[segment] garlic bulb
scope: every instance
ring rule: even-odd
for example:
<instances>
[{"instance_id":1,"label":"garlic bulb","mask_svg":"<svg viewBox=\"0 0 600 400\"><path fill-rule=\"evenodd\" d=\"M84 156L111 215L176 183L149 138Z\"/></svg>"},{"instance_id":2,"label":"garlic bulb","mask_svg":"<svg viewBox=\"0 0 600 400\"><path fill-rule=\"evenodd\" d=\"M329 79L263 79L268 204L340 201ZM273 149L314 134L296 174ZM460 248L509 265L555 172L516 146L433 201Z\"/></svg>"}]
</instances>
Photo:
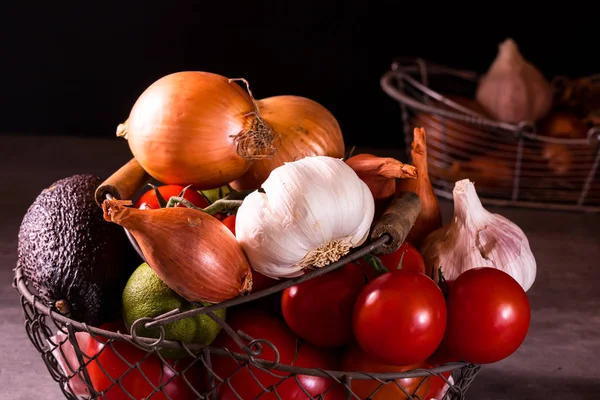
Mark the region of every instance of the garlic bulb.
<instances>
[{"instance_id":1,"label":"garlic bulb","mask_svg":"<svg viewBox=\"0 0 600 400\"><path fill-rule=\"evenodd\" d=\"M236 223L236 236L254 269L264 275L274 278L289 278L302 275L305 270L324 266L336 261L351 249L360 245L367 239L374 216L374 199L368 187L342 159L325 156L310 156L275 168L259 189L246 197L237 212Z\"/></svg>"},{"instance_id":2,"label":"garlic bulb","mask_svg":"<svg viewBox=\"0 0 600 400\"><path fill-rule=\"evenodd\" d=\"M496 58L485 75L480 80L476 94L476 99L492 117L500 121L511 123L519 123L523 121L535 122L547 115L552 106L553 98L553 91L550 84L539 70L521 55L515 42L510 38L499 45L498 53Z\"/></svg>"},{"instance_id":3,"label":"garlic bulb","mask_svg":"<svg viewBox=\"0 0 600 400\"><path fill-rule=\"evenodd\" d=\"M455 280L461 273L473 268L489 266L502 270L510 275L527 291L533 284L536 277L536 262L529 245L528 239L520 228L510 220L498 214L491 213L484 208L471 181L465 179L456 182L453 192L454 206L454 216L453 221L428 235L420 249L429 274L435 269L440 268L446 280Z\"/></svg>"}]
</instances>

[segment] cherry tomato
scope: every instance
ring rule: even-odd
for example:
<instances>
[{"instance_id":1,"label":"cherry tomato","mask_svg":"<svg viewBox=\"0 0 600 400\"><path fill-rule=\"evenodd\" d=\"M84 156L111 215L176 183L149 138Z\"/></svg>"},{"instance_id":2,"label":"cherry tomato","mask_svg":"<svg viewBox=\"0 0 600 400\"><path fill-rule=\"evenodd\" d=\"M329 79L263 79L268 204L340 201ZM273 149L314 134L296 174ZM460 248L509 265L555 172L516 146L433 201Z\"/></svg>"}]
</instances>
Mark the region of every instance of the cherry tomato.
<instances>
[{"instance_id":1,"label":"cherry tomato","mask_svg":"<svg viewBox=\"0 0 600 400\"><path fill-rule=\"evenodd\" d=\"M281 280L277 280L266 276L254 270L252 271L253 283L252 292L255 292L269 288L277 284L282 282Z\"/></svg>"},{"instance_id":2,"label":"cherry tomato","mask_svg":"<svg viewBox=\"0 0 600 400\"><path fill-rule=\"evenodd\" d=\"M302 368L318 368L328 370L339 370L341 366L337 354L327 352L312 346L307 343L299 342L298 357L293 361L292 365ZM304 388L308 392L316 399L321 395L324 400L346 400L346 393L343 385L338 384L333 380L315 376L301 375L299 377ZM288 378L284 382L277 386L277 392L282 399L299 400L307 400L308 398L299 387L294 378Z\"/></svg>"},{"instance_id":3,"label":"cherry tomato","mask_svg":"<svg viewBox=\"0 0 600 400\"><path fill-rule=\"evenodd\" d=\"M301 338L314 345L324 347L337 347L347 344L353 339L352 328L352 318L354 305L359 294L366 283L362 268L358 264L350 263L341 268L291 287L283 291L281 304L283 317L292 331Z\"/></svg>"},{"instance_id":4,"label":"cherry tomato","mask_svg":"<svg viewBox=\"0 0 600 400\"><path fill-rule=\"evenodd\" d=\"M218 213L214 213L213 216L214 217L220 221L223 221L226 217L227 219L228 215L224 213L216 212Z\"/></svg>"},{"instance_id":5,"label":"cherry tomato","mask_svg":"<svg viewBox=\"0 0 600 400\"><path fill-rule=\"evenodd\" d=\"M160 205L156 195L155 189L150 189L141 196L140 197L135 204L135 208L140 208L144 203L149 207L153 209L159 209ZM183 197L188 200L197 207L205 208L209 206L209 202L200 194L192 188L188 188ZM157 187L164 200L168 202L172 196L179 196L185 186L177 185L165 185ZM185 207L185 205L180 204L179 207Z\"/></svg>"},{"instance_id":6,"label":"cherry tomato","mask_svg":"<svg viewBox=\"0 0 600 400\"><path fill-rule=\"evenodd\" d=\"M380 381L368 379L353 379L351 385L352 392L362 399L368 398L374 400L402 400L415 398L426 399L425 395L429 392L430 380L425 376L421 377L398 379L396 381L411 397L407 396L407 394L392 381L386 384L374 394L381 384ZM380 373L397 373L419 368L428 368L428 365L423 363L405 366L393 366L382 363L372 358L357 345L353 343L346 351L343 357L342 367L344 371L351 372Z\"/></svg>"},{"instance_id":7,"label":"cherry tomato","mask_svg":"<svg viewBox=\"0 0 600 400\"><path fill-rule=\"evenodd\" d=\"M427 360L428 363L433 366L438 366L446 364L452 362L458 362L461 360L452 353L448 346L447 340L447 336L445 335L440 344L436 350Z\"/></svg>"},{"instance_id":8,"label":"cherry tomato","mask_svg":"<svg viewBox=\"0 0 600 400\"><path fill-rule=\"evenodd\" d=\"M234 235L235 237L235 229L236 215L232 215L225 217L222 221L222 222Z\"/></svg>"},{"instance_id":9,"label":"cherry tomato","mask_svg":"<svg viewBox=\"0 0 600 400\"><path fill-rule=\"evenodd\" d=\"M428 378L429 382L429 390L426 395L425 399L430 400L442 400L446 391L448 389L446 381L450 379L452 372L445 372L440 375L442 376L433 375ZM449 383L452 383L451 379Z\"/></svg>"},{"instance_id":10,"label":"cherry tomato","mask_svg":"<svg viewBox=\"0 0 600 400\"><path fill-rule=\"evenodd\" d=\"M408 242L404 242L397 251L389 254L381 254L377 255L385 267L390 271L398 269L401 261L402 263L401 270L412 271L423 273L426 271L424 260L420 253L413 245Z\"/></svg>"},{"instance_id":11,"label":"cherry tomato","mask_svg":"<svg viewBox=\"0 0 600 400\"><path fill-rule=\"evenodd\" d=\"M145 352L124 341L114 341L106 348L106 338L98 337L99 340L90 340L85 353L91 357L98 354L97 359L91 362L87 367L91 383L95 390L99 392L106 391L99 399L106 400L118 400L131 399L130 395L137 399L145 398L153 394L151 398L161 400L168 398L161 392L154 392L152 385L157 386L167 383L163 390L173 398L182 399L194 399L195 395L182 376L173 377L183 369L182 365L189 360L180 360L171 365L175 372L168 366L163 364L159 358L153 355L147 356ZM100 326L103 330L127 332L122 321L114 321ZM186 376L194 386L196 390L200 388L194 378L198 379L199 374L187 371ZM130 364L141 363L139 367L129 371L129 367L122 357ZM113 385L112 381L122 377L121 382L122 387L118 384Z\"/></svg>"},{"instance_id":12,"label":"cherry tomato","mask_svg":"<svg viewBox=\"0 0 600 400\"><path fill-rule=\"evenodd\" d=\"M445 340L451 352L459 358L472 363L484 364L497 362L507 357L517 350L526 337L530 323L530 306L527 295L517 281L508 274L496 268L483 267L468 270L459 275L450 286L448 298L448 321L445 336Z\"/></svg>"},{"instance_id":13,"label":"cherry tomato","mask_svg":"<svg viewBox=\"0 0 600 400\"><path fill-rule=\"evenodd\" d=\"M373 256L378 258L386 269L391 272L398 270L401 263L401 269L408 271L414 271L426 274L426 269L424 261L421 254L413 245L408 242L404 242L397 251L389 254L378 254ZM375 267L365 260L360 258L357 262L363 269L369 280L375 279L379 274Z\"/></svg>"},{"instance_id":14,"label":"cherry tomato","mask_svg":"<svg viewBox=\"0 0 600 400\"><path fill-rule=\"evenodd\" d=\"M334 359L325 352L313 349L310 345L303 343L298 347L297 339L284 323L261 310L244 308L229 313L227 321L234 331L240 330L256 339L265 339L271 342L278 350L280 356L279 363L289 365L296 365L314 368L335 369ZM240 368L240 364L230 357L218 356L213 356L212 360L214 372L221 378L229 378L230 387L226 384L219 386L218 398L222 400L238 399L231 387L244 399L253 399L264 392L257 382L257 378L264 387L276 386L279 397L285 399L309 399L292 376L281 383L282 378L274 376L264 370L251 365L244 366ZM307 392L316 397L335 384L334 379L302 375L296 377ZM240 349L229 335L224 331L219 334L212 346L226 348L233 352L242 353ZM275 357L273 350L269 346L262 344L262 354L257 358L272 362ZM266 393L260 396L261 399L274 399L279 398L274 393ZM288 373L281 371L271 371L277 375L284 376ZM330 399L326 392L325 399Z\"/></svg>"},{"instance_id":15,"label":"cherry tomato","mask_svg":"<svg viewBox=\"0 0 600 400\"><path fill-rule=\"evenodd\" d=\"M353 330L359 344L370 356L390 365L408 365L422 362L432 355L443 338L447 316L445 299L438 285L426 275L416 272L399 270L381 275L367 284L360 294L355 305L353 319Z\"/></svg>"}]
</instances>

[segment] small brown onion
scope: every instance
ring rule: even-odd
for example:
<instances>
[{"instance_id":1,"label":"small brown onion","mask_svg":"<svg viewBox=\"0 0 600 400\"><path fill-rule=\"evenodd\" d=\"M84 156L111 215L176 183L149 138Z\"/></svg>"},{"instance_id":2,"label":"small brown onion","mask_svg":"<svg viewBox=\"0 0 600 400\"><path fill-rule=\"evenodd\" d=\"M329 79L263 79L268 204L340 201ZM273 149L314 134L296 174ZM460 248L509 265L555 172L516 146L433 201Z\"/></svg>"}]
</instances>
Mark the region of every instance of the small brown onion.
<instances>
[{"instance_id":1,"label":"small brown onion","mask_svg":"<svg viewBox=\"0 0 600 400\"><path fill-rule=\"evenodd\" d=\"M542 150L542 156L547 162L548 168L554 173L559 176L567 175L573 166L573 156L568 147L562 144L550 143L544 143Z\"/></svg>"},{"instance_id":2,"label":"small brown onion","mask_svg":"<svg viewBox=\"0 0 600 400\"><path fill-rule=\"evenodd\" d=\"M544 122L540 130L543 135L559 138L571 138L578 139L586 137L588 130L587 125L580 120L574 113L564 111L551 114Z\"/></svg>"},{"instance_id":3,"label":"small brown onion","mask_svg":"<svg viewBox=\"0 0 600 400\"><path fill-rule=\"evenodd\" d=\"M262 99L257 102L259 112L265 122L271 126L281 137L281 145L272 157L257 160L243 176L230 184L237 190L250 190L259 188L273 170L287 162L295 161L308 156L326 156L342 158L345 150L344 141L340 127L334 116L324 107L311 99L290 95L283 95Z\"/></svg>"},{"instance_id":4,"label":"small brown onion","mask_svg":"<svg viewBox=\"0 0 600 400\"><path fill-rule=\"evenodd\" d=\"M142 210L125 206L132 202L121 200L105 200L102 205L105 219L127 228L138 243L149 265L160 278L173 290L189 301L216 303L250 293L252 285L252 275L250 266L242 249L232 232L218 220L205 212L183 207L178 207Z\"/></svg>"},{"instance_id":5,"label":"small brown onion","mask_svg":"<svg viewBox=\"0 0 600 400\"><path fill-rule=\"evenodd\" d=\"M375 200L376 218L383 213L394 195L396 190L396 179L417 179L417 170L414 166L400 162L400 161L390 157L379 157L372 154L358 154L351 157L345 161L355 172L361 180L367 184Z\"/></svg>"},{"instance_id":6,"label":"small brown onion","mask_svg":"<svg viewBox=\"0 0 600 400\"><path fill-rule=\"evenodd\" d=\"M427 141L425 129L417 126L414 130L414 136L411 147L411 152L412 164L417 168L418 174L417 179L402 179L397 182L396 193L409 192L413 192L417 194L421 201L421 210L419 215L409 233L406 240L418 248L427 235L434 231L442 226L442 217L438 201L429 178L427 152Z\"/></svg>"},{"instance_id":7,"label":"small brown onion","mask_svg":"<svg viewBox=\"0 0 600 400\"><path fill-rule=\"evenodd\" d=\"M126 122L117 128L117 136L125 137L135 158L150 175L164 184L194 185L198 190L210 189L222 186L243 175L254 160L270 156L276 151L279 141L277 135L258 113L252 96L236 83L218 74L198 71L185 71L164 76L148 87L136 101Z\"/></svg>"}]
</instances>

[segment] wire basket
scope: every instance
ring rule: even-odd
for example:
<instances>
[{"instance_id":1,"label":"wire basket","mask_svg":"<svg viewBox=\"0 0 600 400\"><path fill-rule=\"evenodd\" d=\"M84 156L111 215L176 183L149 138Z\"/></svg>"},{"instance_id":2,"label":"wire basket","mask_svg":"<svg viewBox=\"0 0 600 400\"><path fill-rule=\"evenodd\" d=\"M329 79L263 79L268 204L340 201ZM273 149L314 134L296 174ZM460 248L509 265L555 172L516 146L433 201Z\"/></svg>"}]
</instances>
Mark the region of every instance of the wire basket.
<instances>
[{"instance_id":1,"label":"wire basket","mask_svg":"<svg viewBox=\"0 0 600 400\"><path fill-rule=\"evenodd\" d=\"M101 329L67 318L36 295L19 266L15 271L14 286L20 295L25 318L25 329L34 347L40 354L51 376L58 384L67 399L186 399L286 399L291 388L297 394L293 398L336 400L341 399L388 398L424 400L432 379L442 379L445 389L444 400L464 399L468 388L480 369L479 365L463 362L447 363L436 367L405 370L401 372L347 371L305 367L283 362L280 352L272 342L260 337L253 337L240 330L234 331L225 320L214 314L217 309L252 305L289 287L328 273L369 253L390 252L399 247L415 220L404 223L406 232L399 237L392 231L374 235L365 244L334 263L294 279L285 280L267 289L209 306L201 306L185 311L176 309L155 318L141 318L134 322L129 332ZM164 324L199 314L206 314L221 326L220 335L228 335L235 344L234 348L219 347L165 340ZM98 188L97 199L111 198L127 199L126 194L134 192L147 177L133 159ZM260 393L241 393L236 382L240 375L260 388ZM157 326L161 333L157 339L137 335L137 326ZM216 364L225 360L235 367L225 376L216 372ZM174 361L163 356L165 350L183 351L185 356ZM129 235L133 246L143 258L135 240ZM394 388L395 397L383 394ZM414 202L420 207L418 197L411 193ZM369 385L369 393L365 395L365 384ZM315 387L321 387L320 393L315 393ZM99 375L103 384L98 386ZM102 365L106 360L110 361L109 365Z\"/></svg>"},{"instance_id":2,"label":"wire basket","mask_svg":"<svg viewBox=\"0 0 600 400\"><path fill-rule=\"evenodd\" d=\"M584 124L581 138L552 137L540 131L540 123L509 124L493 120L475 100L475 92L480 75L475 72L454 69L417 59L400 59L393 63L391 69L380 78L383 91L400 104L406 144L409 153L413 135L411 127L416 126L425 128L428 140L428 163L430 179L438 196L451 199L455 181L467 178L476 183L478 193L483 203L493 205L596 212L600 211L600 128L597 117ZM557 102L567 98L577 106L592 104L588 96L600 94L600 75L572 81L558 76L553 81ZM593 93L583 93L583 82L586 88L592 88Z\"/></svg>"}]
</instances>

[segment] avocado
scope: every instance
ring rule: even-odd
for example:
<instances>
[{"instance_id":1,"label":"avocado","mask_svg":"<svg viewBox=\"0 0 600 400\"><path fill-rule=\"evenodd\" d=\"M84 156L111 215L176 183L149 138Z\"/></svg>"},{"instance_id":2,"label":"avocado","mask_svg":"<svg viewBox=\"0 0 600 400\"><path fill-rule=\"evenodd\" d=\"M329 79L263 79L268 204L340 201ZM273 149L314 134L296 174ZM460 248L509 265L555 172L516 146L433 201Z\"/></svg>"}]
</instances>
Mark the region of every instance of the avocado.
<instances>
[{"instance_id":1,"label":"avocado","mask_svg":"<svg viewBox=\"0 0 600 400\"><path fill-rule=\"evenodd\" d=\"M102 211L95 201L94 194L96 189L102 182L101 178L92 175L78 174L57 181L41 192L30 206L21 223L18 238L18 259L17 264L40 297L53 309L70 318L96 326L119 315L121 294L129 276L139 261L122 228L104 220Z\"/></svg>"}]
</instances>

